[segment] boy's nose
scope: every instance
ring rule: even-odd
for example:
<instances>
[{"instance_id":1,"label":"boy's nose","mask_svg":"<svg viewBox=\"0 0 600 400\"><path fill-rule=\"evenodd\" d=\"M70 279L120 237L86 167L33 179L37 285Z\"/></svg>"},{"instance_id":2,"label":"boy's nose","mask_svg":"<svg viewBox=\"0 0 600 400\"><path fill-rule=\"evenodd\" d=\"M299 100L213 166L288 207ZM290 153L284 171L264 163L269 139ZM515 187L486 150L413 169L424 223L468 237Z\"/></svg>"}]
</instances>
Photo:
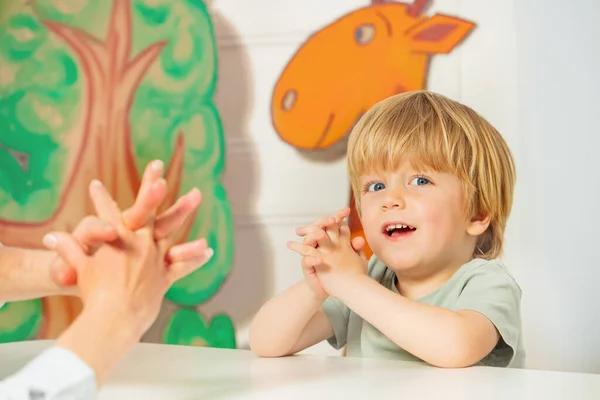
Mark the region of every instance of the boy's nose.
<instances>
[{"instance_id":1,"label":"boy's nose","mask_svg":"<svg viewBox=\"0 0 600 400\"><path fill-rule=\"evenodd\" d=\"M384 211L402 209L406 206L405 201L403 197L399 195L395 194L397 195L388 195L384 201L382 205L383 212Z\"/></svg>"}]
</instances>

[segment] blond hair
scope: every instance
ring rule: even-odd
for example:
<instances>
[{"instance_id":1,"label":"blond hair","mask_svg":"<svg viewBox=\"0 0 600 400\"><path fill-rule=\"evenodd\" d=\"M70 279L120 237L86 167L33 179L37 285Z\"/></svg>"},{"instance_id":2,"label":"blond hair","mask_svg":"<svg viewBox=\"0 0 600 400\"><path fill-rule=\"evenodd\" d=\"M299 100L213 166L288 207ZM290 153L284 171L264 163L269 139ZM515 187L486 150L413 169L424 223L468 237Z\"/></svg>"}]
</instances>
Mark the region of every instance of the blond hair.
<instances>
[{"instance_id":1,"label":"blond hair","mask_svg":"<svg viewBox=\"0 0 600 400\"><path fill-rule=\"evenodd\" d=\"M477 216L489 216L490 224L486 232L479 237L473 257L492 259L502 254L505 227L511 210L516 174L513 157L506 143L500 134L491 124L470 108L444 96L427 91L412 91L392 96L376 104L363 116L353 129L349 137L347 157L349 174L357 209L360 213L360 176L368 173L395 170L404 161L410 161L416 168L427 166L435 171L453 173L462 181L465 204L465 215L470 218Z\"/></svg>"}]
</instances>

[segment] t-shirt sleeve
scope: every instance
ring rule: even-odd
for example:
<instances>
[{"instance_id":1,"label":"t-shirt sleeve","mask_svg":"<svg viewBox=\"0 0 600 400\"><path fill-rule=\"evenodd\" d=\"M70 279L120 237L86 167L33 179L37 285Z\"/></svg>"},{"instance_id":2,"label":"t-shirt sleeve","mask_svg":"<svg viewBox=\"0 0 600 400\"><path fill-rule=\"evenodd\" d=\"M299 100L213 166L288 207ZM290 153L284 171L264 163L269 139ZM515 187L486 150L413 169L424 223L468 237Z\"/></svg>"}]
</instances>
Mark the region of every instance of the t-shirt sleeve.
<instances>
[{"instance_id":1,"label":"t-shirt sleeve","mask_svg":"<svg viewBox=\"0 0 600 400\"><path fill-rule=\"evenodd\" d=\"M347 344L348 338L348 330L351 311L344 303L337 299L329 296L323 303L322 308L329 321L333 328L334 334L332 337L328 338L328 343L334 348L338 350L342 348ZM385 268L385 267L374 255L369 259L367 275L373 279L380 280Z\"/></svg>"},{"instance_id":2,"label":"t-shirt sleeve","mask_svg":"<svg viewBox=\"0 0 600 400\"><path fill-rule=\"evenodd\" d=\"M323 303L322 308L329 321L333 328L334 335L327 339L329 344L334 348L338 350L345 346L347 342L348 325L350 310L339 300L329 296Z\"/></svg>"},{"instance_id":3,"label":"t-shirt sleeve","mask_svg":"<svg viewBox=\"0 0 600 400\"><path fill-rule=\"evenodd\" d=\"M471 310L479 312L488 318L495 326L501 337L493 351L487 356L486 365L490 365L506 367L514 360L520 348L519 343L521 339L521 289L511 275L499 265L493 263L489 263L484 266L475 269L467 279L455 306L455 311L464 310Z\"/></svg>"}]
</instances>

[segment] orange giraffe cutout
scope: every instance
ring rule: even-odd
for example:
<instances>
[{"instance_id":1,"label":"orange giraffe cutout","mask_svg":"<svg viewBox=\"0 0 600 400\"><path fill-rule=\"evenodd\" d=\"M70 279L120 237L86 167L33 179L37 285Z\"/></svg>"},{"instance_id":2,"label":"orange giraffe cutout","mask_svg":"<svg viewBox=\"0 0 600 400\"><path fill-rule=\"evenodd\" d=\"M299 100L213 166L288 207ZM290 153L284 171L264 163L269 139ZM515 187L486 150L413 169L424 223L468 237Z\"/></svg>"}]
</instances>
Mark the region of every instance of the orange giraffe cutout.
<instances>
[{"instance_id":1,"label":"orange giraffe cutout","mask_svg":"<svg viewBox=\"0 0 600 400\"><path fill-rule=\"evenodd\" d=\"M284 69L274 89L271 107L273 127L284 141L297 148L307 150L325 149L345 138L362 114L377 102L397 93L425 89L430 59L433 54L448 54L474 29L475 23L447 15L437 14L430 17L422 15L429 1L417 0L409 4L373 0L370 5L351 12L331 23L309 37L300 47ZM350 204L351 212L349 223L353 237L365 235L355 206L353 194L350 190ZM368 258L373 254L367 243L365 251Z\"/></svg>"}]
</instances>

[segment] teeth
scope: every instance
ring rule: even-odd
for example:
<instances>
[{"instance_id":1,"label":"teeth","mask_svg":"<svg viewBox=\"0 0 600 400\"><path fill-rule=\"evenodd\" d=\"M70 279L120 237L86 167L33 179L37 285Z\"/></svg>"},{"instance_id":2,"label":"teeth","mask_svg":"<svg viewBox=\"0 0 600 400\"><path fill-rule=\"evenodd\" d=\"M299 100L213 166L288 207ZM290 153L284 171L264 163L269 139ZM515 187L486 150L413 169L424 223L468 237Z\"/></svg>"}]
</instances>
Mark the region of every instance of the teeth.
<instances>
[{"instance_id":1,"label":"teeth","mask_svg":"<svg viewBox=\"0 0 600 400\"><path fill-rule=\"evenodd\" d=\"M396 229L405 229L409 227L407 225L397 224L391 224L386 227L386 231L392 231Z\"/></svg>"}]
</instances>

